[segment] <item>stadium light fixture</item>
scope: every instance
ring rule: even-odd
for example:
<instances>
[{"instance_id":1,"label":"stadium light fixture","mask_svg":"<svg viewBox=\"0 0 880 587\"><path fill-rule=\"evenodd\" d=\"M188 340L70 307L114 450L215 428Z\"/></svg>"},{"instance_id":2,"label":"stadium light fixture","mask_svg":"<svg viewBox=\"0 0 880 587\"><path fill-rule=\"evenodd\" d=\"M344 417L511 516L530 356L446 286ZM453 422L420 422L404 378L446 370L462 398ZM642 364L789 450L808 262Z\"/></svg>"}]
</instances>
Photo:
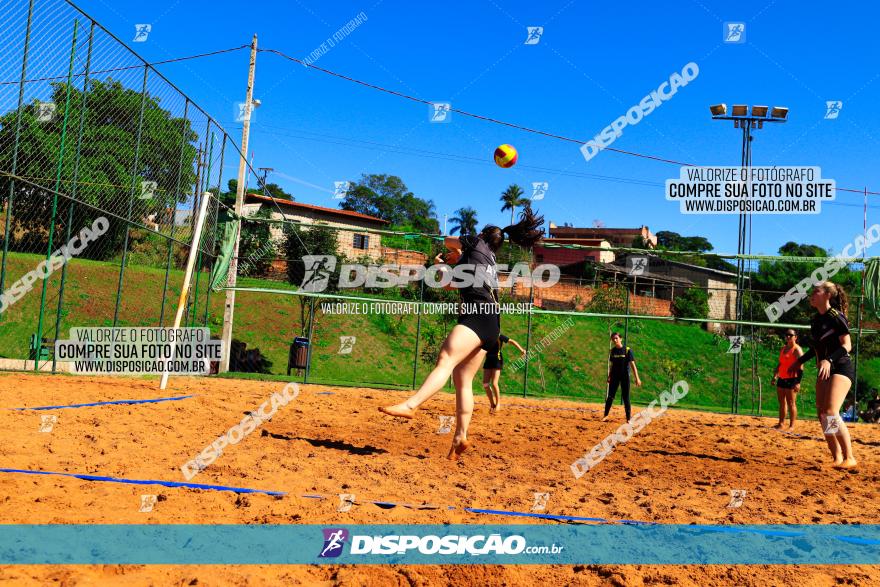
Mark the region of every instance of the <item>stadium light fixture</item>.
<instances>
[{"instance_id":1,"label":"stadium light fixture","mask_svg":"<svg viewBox=\"0 0 880 587\"><path fill-rule=\"evenodd\" d=\"M771 118L779 120L783 120L787 119L789 108L785 107L774 106L771 111Z\"/></svg>"},{"instance_id":2,"label":"stadium light fixture","mask_svg":"<svg viewBox=\"0 0 880 587\"><path fill-rule=\"evenodd\" d=\"M749 115L749 104L734 104L729 115L725 104L710 105L712 120L732 120L736 129L741 130L743 139L742 143L741 164L743 168L751 167L751 145L753 138L753 129L762 129L765 122L785 123L790 109L786 107L775 106L771 109L767 106L753 105ZM740 256L737 260L736 273L736 286L735 315L736 319L735 334L741 336L742 330L744 286L748 277L744 261ZM746 236L751 229L749 219L752 212L740 212L737 233L737 255L746 255ZM740 354L734 354L734 368L731 399L733 412L737 414L739 407Z\"/></svg>"}]
</instances>

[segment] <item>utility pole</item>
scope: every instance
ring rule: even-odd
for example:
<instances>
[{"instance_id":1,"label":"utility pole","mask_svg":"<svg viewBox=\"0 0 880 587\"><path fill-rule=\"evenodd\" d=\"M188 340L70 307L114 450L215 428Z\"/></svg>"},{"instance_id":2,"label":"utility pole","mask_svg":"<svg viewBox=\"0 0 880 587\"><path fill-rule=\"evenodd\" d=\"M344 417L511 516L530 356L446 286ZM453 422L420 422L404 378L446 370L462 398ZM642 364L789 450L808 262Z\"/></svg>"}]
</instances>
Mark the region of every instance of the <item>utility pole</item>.
<instances>
[{"instance_id":1,"label":"utility pole","mask_svg":"<svg viewBox=\"0 0 880 587\"><path fill-rule=\"evenodd\" d=\"M240 217L243 205L245 186L245 182L251 113L254 106L253 91L257 50L257 36L255 33L252 40L242 133L241 154L238 171L236 201L234 209L236 216ZM220 373L228 372L231 352L232 331L235 301L235 293L234 289L227 289L226 294L222 340L223 355L219 368ZM229 286L234 288L236 284L239 248L240 228L240 224L236 234L232 257L229 269Z\"/></svg>"},{"instance_id":2,"label":"utility pole","mask_svg":"<svg viewBox=\"0 0 880 587\"><path fill-rule=\"evenodd\" d=\"M268 167L260 167L257 171L262 171L263 175L262 180L262 184L261 186L263 194L268 197L275 197L271 195L273 194L268 193L267 187L267 177L268 173L274 171L274 168Z\"/></svg>"}]
</instances>

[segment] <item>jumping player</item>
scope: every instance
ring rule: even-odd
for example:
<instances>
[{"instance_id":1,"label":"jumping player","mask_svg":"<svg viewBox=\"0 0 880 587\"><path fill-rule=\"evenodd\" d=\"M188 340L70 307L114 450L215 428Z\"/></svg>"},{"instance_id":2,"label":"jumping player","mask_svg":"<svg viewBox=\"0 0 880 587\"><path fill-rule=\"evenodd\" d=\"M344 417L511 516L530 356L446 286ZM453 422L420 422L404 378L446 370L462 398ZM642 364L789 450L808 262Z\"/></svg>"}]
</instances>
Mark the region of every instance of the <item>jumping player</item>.
<instances>
[{"instance_id":1,"label":"jumping player","mask_svg":"<svg viewBox=\"0 0 880 587\"><path fill-rule=\"evenodd\" d=\"M509 342L514 346L525 356L526 351L518 342L506 336L503 333L499 335L498 343L488 349L483 367L484 371L483 386L486 391L490 404L490 413L496 413L500 408L500 389L499 384L501 371L503 367L504 360L502 350L503 345Z\"/></svg>"},{"instance_id":2,"label":"jumping player","mask_svg":"<svg viewBox=\"0 0 880 587\"><path fill-rule=\"evenodd\" d=\"M634 376L636 385L640 387L642 383L639 377L634 357L630 347L624 347L619 333L615 332L611 334L611 340L614 345L610 351L607 384L608 382L608 391L605 404L603 422L608 420L611 407L614 401L618 386L620 386L627 422L631 419L630 386L629 370L631 369Z\"/></svg>"},{"instance_id":3,"label":"jumping player","mask_svg":"<svg viewBox=\"0 0 880 587\"><path fill-rule=\"evenodd\" d=\"M858 466L852 450L850 434L839 412L855 377L854 368L849 355L852 346L846 313L848 303L846 293L839 285L826 281L815 286L810 297L810 305L818 311L811 321L812 348L796 361L799 366L816 356L818 370L816 388L816 398L817 410L826 440L833 457L834 468L850 469Z\"/></svg>"},{"instance_id":4,"label":"jumping player","mask_svg":"<svg viewBox=\"0 0 880 587\"><path fill-rule=\"evenodd\" d=\"M771 382L776 384L779 404L779 421L773 428L781 429L784 423L787 405L789 414L789 429L793 429L797 416L796 395L800 390L800 384L803 373L803 366L797 363L798 359L805 353L797 343L797 335L793 329L788 329L784 334L785 344L780 351L779 360Z\"/></svg>"},{"instance_id":5,"label":"jumping player","mask_svg":"<svg viewBox=\"0 0 880 587\"><path fill-rule=\"evenodd\" d=\"M461 301L458 322L443 343L435 367L415 394L403 403L378 409L389 415L411 419L420 405L437 393L451 375L456 389L456 430L448 458L454 460L470 446L466 436L473 410L472 382L487 350L497 343L500 333L500 308L498 301L495 254L507 238L513 243L530 249L542 238L543 217L537 215L527 206L523 211L517 224L502 228L490 225L485 227L480 234L445 238L445 246L451 251L462 249L456 272L460 267L475 280L470 286L460 288Z\"/></svg>"}]
</instances>

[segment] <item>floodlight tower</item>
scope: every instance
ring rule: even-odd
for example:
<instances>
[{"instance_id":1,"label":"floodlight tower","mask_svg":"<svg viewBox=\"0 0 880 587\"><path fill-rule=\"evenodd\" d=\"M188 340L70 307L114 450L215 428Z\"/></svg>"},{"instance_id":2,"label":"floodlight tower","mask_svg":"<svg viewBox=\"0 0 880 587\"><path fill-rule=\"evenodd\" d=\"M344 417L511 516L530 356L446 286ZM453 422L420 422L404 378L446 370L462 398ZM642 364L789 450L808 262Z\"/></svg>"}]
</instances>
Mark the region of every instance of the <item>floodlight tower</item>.
<instances>
[{"instance_id":1,"label":"floodlight tower","mask_svg":"<svg viewBox=\"0 0 880 587\"><path fill-rule=\"evenodd\" d=\"M747 168L751 167L751 153L752 129L763 129L764 123L783 123L787 121L789 108L778 106L772 107L755 105L751 107L750 115L748 105L733 105L729 116L726 103L709 106L713 120L733 120L735 128L742 128L742 141L741 166ZM736 319L735 332L738 337L742 335L743 303L743 295L745 280L745 261L742 257L746 252L747 232L750 237L751 212L745 213L739 212L736 282L737 292L735 306ZM732 395L732 413L738 413L739 397L740 353L734 353Z\"/></svg>"}]
</instances>

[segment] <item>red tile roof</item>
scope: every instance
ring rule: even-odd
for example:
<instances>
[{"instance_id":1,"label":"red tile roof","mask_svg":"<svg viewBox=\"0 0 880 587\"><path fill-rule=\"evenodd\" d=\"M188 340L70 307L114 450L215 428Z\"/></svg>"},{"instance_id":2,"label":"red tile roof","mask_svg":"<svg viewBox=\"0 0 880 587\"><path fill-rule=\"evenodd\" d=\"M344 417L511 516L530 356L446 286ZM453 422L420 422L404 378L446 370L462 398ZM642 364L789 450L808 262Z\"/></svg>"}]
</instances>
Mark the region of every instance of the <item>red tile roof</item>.
<instances>
[{"instance_id":1,"label":"red tile roof","mask_svg":"<svg viewBox=\"0 0 880 587\"><path fill-rule=\"evenodd\" d=\"M385 224L391 224L387 221L382 219L357 212L324 207L296 202L288 200L268 197L260 194L248 193L245 199L246 203L249 201L255 201L259 203L266 202L274 202L279 205L304 211L315 211L350 218L355 218L368 221Z\"/></svg>"}]
</instances>

